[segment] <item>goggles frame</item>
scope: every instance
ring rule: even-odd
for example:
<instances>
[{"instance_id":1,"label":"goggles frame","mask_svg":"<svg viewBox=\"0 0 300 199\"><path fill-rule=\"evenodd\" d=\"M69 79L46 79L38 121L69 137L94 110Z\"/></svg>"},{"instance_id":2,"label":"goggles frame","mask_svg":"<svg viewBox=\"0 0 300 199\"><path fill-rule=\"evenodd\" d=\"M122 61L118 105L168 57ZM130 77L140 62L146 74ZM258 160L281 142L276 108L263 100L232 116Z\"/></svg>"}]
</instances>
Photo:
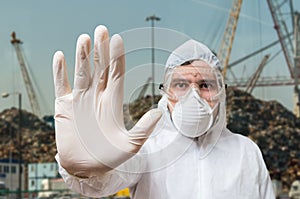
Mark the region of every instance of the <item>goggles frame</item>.
<instances>
[{"instance_id":1,"label":"goggles frame","mask_svg":"<svg viewBox=\"0 0 300 199\"><path fill-rule=\"evenodd\" d=\"M159 89L162 95L167 95L168 98L178 101L184 99L185 95L189 92L190 89L197 89L199 96L207 101L214 101L218 100L225 89L225 86L222 74L220 70L215 68L205 68L194 66L191 71L186 69L179 71L175 69L180 67L171 68L167 69L165 74L164 83L159 85Z\"/></svg>"}]
</instances>

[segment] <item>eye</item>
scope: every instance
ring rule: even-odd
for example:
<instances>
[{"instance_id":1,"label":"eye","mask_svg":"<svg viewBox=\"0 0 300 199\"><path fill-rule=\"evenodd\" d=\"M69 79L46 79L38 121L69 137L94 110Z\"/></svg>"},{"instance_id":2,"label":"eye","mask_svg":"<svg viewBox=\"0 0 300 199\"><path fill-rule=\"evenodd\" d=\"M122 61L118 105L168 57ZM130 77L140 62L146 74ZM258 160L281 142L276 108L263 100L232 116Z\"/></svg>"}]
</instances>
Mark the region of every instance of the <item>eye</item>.
<instances>
[{"instance_id":1,"label":"eye","mask_svg":"<svg viewBox=\"0 0 300 199\"><path fill-rule=\"evenodd\" d=\"M211 84L207 83L201 83L199 86L199 88L204 89L209 89L213 86Z\"/></svg>"},{"instance_id":2,"label":"eye","mask_svg":"<svg viewBox=\"0 0 300 199\"><path fill-rule=\"evenodd\" d=\"M181 90L185 89L189 87L189 83L185 82L178 82L174 84L174 87Z\"/></svg>"},{"instance_id":3,"label":"eye","mask_svg":"<svg viewBox=\"0 0 300 199\"><path fill-rule=\"evenodd\" d=\"M202 89L206 89L211 90L216 89L216 83L211 81L204 81L199 83L199 88Z\"/></svg>"}]
</instances>

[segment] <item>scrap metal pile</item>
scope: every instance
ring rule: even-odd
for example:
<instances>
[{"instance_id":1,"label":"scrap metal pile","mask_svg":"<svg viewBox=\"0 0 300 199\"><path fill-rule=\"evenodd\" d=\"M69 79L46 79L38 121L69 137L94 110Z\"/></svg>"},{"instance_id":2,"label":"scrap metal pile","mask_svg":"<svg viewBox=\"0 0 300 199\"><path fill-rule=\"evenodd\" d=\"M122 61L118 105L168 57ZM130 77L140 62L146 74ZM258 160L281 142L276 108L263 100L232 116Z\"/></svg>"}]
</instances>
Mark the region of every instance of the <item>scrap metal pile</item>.
<instances>
[{"instance_id":1,"label":"scrap metal pile","mask_svg":"<svg viewBox=\"0 0 300 199\"><path fill-rule=\"evenodd\" d=\"M282 182L284 189L288 189L293 181L297 178L300 178L300 118L296 118L294 114L288 110L279 103L275 101L263 101L255 98L247 93L237 89L231 88L227 88L227 127L234 132L242 134L247 136L257 143L260 148L261 149L272 179L276 179Z\"/></svg>"},{"instance_id":2,"label":"scrap metal pile","mask_svg":"<svg viewBox=\"0 0 300 199\"><path fill-rule=\"evenodd\" d=\"M45 122L41 120L36 116L22 109L22 116L21 141L21 147L22 159L24 163L52 162L54 162L54 157L56 153L55 137L54 130L50 125ZM19 144L18 140L19 126L19 110L14 108L4 110L0 114L0 159L8 159L10 152L13 159L18 160L18 150Z\"/></svg>"},{"instance_id":3,"label":"scrap metal pile","mask_svg":"<svg viewBox=\"0 0 300 199\"><path fill-rule=\"evenodd\" d=\"M227 126L232 132L242 134L249 137L256 142L262 151L263 155L272 178L280 180L287 189L295 179L300 177L300 121L294 115L279 103L275 101L264 101L257 99L245 92L234 88L229 87L227 90ZM27 163L46 162L53 162L56 153L55 136L54 129L49 125L32 114L23 110L22 112L23 118L21 134L22 134L22 151L23 161ZM18 158L18 141L17 137L18 129L18 110L15 108L11 108L0 113L0 159L8 158L10 150L14 158ZM152 96L147 96L124 106L125 125L128 129L152 106ZM157 103L161 96L155 96L154 102Z\"/></svg>"}]
</instances>

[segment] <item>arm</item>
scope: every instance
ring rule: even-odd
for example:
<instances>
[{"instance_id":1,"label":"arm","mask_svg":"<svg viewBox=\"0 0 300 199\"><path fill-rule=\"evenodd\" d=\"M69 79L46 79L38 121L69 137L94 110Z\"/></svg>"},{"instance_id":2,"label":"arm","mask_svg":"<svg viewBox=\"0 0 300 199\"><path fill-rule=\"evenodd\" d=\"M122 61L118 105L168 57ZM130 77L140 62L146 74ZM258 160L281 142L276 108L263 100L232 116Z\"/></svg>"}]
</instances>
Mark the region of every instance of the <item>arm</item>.
<instances>
[{"instance_id":1,"label":"arm","mask_svg":"<svg viewBox=\"0 0 300 199\"><path fill-rule=\"evenodd\" d=\"M119 35L115 35L110 39L106 27L102 26L98 26L95 31L94 40L94 69L91 73L90 64L91 42L89 36L85 34L80 36L77 42L74 86L72 90L67 77L65 58L63 53L59 51L54 54L53 61L53 72L56 98L55 105L55 126L57 150L57 159L61 167L61 171L69 186L80 192L85 193L88 191L93 195L104 187L110 186L114 186L113 191L119 186L112 185L112 180L115 184L130 185L128 182L123 183L123 178L115 171L118 167L137 153L146 140L161 116L161 112L157 109L154 109L145 114L135 126L130 131L126 131L123 120L123 90L125 66L125 61L124 48L122 39Z\"/></svg>"},{"instance_id":2,"label":"arm","mask_svg":"<svg viewBox=\"0 0 300 199\"><path fill-rule=\"evenodd\" d=\"M275 199L275 194L270 176L269 175L269 171L268 171L265 163L261 152L258 146L255 143L255 146L257 150L257 154L259 161L259 172L259 190L260 198L263 199Z\"/></svg>"},{"instance_id":3,"label":"arm","mask_svg":"<svg viewBox=\"0 0 300 199\"><path fill-rule=\"evenodd\" d=\"M141 176L141 172L134 173L130 172L124 172L124 170L128 168L125 167L132 167L129 169L135 169L136 172L141 169L140 165L137 163L129 165L127 162L121 165L117 168L109 171L105 173L101 176L95 176L87 178L83 178L77 177L68 173L59 163L59 158L56 154L56 159L59 165L59 172L67 185L70 189L89 197L102 197L115 194L117 192L125 188L134 186L137 183Z\"/></svg>"}]
</instances>

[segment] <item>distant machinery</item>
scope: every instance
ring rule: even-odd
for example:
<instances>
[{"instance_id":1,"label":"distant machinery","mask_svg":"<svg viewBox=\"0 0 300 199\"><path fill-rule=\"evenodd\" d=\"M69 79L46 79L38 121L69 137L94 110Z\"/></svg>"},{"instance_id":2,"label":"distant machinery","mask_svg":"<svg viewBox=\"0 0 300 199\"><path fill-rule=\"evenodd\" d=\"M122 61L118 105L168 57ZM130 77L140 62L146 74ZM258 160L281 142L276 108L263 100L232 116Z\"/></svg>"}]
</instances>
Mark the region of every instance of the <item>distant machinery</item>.
<instances>
[{"instance_id":1,"label":"distant machinery","mask_svg":"<svg viewBox=\"0 0 300 199\"><path fill-rule=\"evenodd\" d=\"M231 10L227 23L224 34L222 39L220 48L217 55L221 62L223 66L223 70L222 72L224 77L226 77L227 67L229 61L232 48L233 42L235 35L237 25L240 12L242 4L242 0L233 0L233 2Z\"/></svg>"},{"instance_id":2,"label":"distant machinery","mask_svg":"<svg viewBox=\"0 0 300 199\"><path fill-rule=\"evenodd\" d=\"M245 91L249 93L252 93L253 90L256 85L257 81L259 78L265 65L266 65L268 58L269 60L270 55L266 55L261 62L258 68L252 77L247 84L246 90Z\"/></svg>"},{"instance_id":3,"label":"distant machinery","mask_svg":"<svg viewBox=\"0 0 300 199\"><path fill-rule=\"evenodd\" d=\"M21 40L16 38L16 33L14 32L12 32L11 37L12 37L11 42L15 49L16 50L17 58L19 62L22 74L24 81L30 104L33 114L37 115L39 118L40 114L40 109L39 104L37 100L36 95L34 91L32 83L28 73L27 69L23 56L20 46L22 43L22 41Z\"/></svg>"},{"instance_id":4,"label":"distant machinery","mask_svg":"<svg viewBox=\"0 0 300 199\"><path fill-rule=\"evenodd\" d=\"M260 78L256 80L255 87L276 86L288 86L295 85L295 84L294 80L289 77L285 76L278 76L274 77L260 77ZM243 57L228 64L227 69L231 69L233 67L246 60L251 58L251 57L256 55L273 46L279 43L279 40L277 40ZM230 86L241 87L247 87L249 80L245 78L241 78L239 79L235 78L234 80L228 79L227 78L227 82ZM268 59L265 65L273 59L276 55L272 56L274 57ZM289 37L293 34L290 33L289 34L284 36L284 38ZM277 54L280 53L279 51ZM257 72L258 71L254 72L257 73Z\"/></svg>"},{"instance_id":5,"label":"distant machinery","mask_svg":"<svg viewBox=\"0 0 300 199\"><path fill-rule=\"evenodd\" d=\"M294 13L292 0L289 0L289 8L290 8L292 24L294 36L294 41L288 36L286 40L283 36L288 34L288 29L282 13L281 8L288 0L281 1L277 0L267 0L269 8L270 9L274 24L274 27L277 33L286 62L291 76L294 80L294 112L297 117L300 117L300 91L299 87L300 71L300 32L299 25L300 27L299 13L295 12Z\"/></svg>"},{"instance_id":6,"label":"distant machinery","mask_svg":"<svg viewBox=\"0 0 300 199\"><path fill-rule=\"evenodd\" d=\"M138 99L142 99L145 95L146 92L149 85L152 80L152 77L149 77L146 82L142 88L142 89L139 94Z\"/></svg>"},{"instance_id":7,"label":"distant machinery","mask_svg":"<svg viewBox=\"0 0 300 199\"><path fill-rule=\"evenodd\" d=\"M299 87L300 71L300 15L299 13L295 13L294 18L294 42L295 46L294 51L294 65L295 83L295 87L294 91L295 97L294 104L295 102L294 111L296 115L296 116L300 117L300 91Z\"/></svg>"},{"instance_id":8,"label":"distant machinery","mask_svg":"<svg viewBox=\"0 0 300 199\"><path fill-rule=\"evenodd\" d=\"M268 58L265 57L260 65L250 80L238 80L232 72L233 80L230 85L241 87L246 87L246 90L251 93L255 86L273 86L294 85L294 104L294 112L299 118L300 114L300 59L300 15L298 12L294 12L293 5L293 0L267 0L274 24L274 27L278 36L278 40L267 46L248 55L241 59L229 64L230 55L237 25L242 4L242 0L233 0L233 3L230 14L222 40L218 55L219 58L223 66L223 70L222 72L225 79L226 77L227 70L233 66L278 43L280 43L283 54L286 61L291 78L281 77L264 77L260 78L260 75L263 68L267 63ZM289 6L293 31L288 31L288 27L283 16L287 14L281 11L282 7L289 2ZM294 39L290 36L293 35Z\"/></svg>"},{"instance_id":9,"label":"distant machinery","mask_svg":"<svg viewBox=\"0 0 300 199\"><path fill-rule=\"evenodd\" d=\"M293 61L291 53L293 52L293 48L292 41L290 37L286 37L285 39L284 35L288 35L289 31L288 30L287 25L283 17L281 10L282 3L280 4L278 0L267 0L270 11L273 19L274 25L274 29L276 30L279 40L288 68L290 72L291 76L293 76L293 65Z\"/></svg>"}]
</instances>

